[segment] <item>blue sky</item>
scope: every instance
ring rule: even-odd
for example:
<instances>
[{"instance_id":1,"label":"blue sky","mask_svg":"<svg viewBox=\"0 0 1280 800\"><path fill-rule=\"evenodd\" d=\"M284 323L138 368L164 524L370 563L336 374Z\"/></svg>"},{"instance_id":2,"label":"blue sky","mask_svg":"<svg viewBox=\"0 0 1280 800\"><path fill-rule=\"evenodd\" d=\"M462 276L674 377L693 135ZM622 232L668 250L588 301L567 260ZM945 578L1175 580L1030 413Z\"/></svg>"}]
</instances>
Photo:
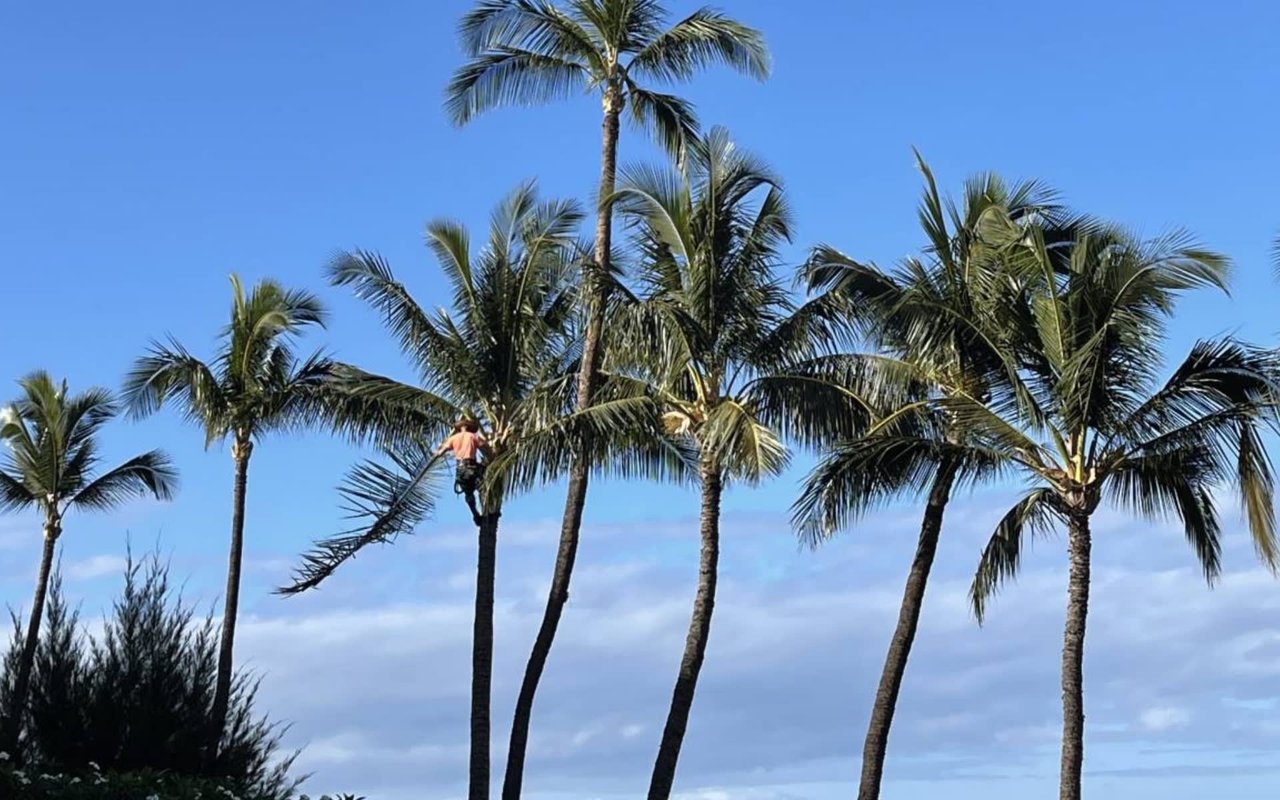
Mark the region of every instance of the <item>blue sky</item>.
<instances>
[{"instance_id":1,"label":"blue sky","mask_svg":"<svg viewBox=\"0 0 1280 800\"><path fill-rule=\"evenodd\" d=\"M206 353L228 310L228 272L317 289L334 310L334 325L309 343L371 368L404 375L403 363L371 314L319 277L335 248L379 249L425 304L446 298L420 237L424 220L446 215L480 227L493 203L521 179L537 177L545 194L586 197L597 173L598 105L586 98L544 109L498 111L458 131L441 112L442 88L460 58L452 30L468 1L424 3L9 3L0 10L0 246L4 255L0 382L43 366L79 385L113 385L151 337L169 334ZM1170 336L1171 353L1200 336L1231 332L1268 342L1277 334L1268 246L1280 223L1272 189L1280 180L1274 37L1280 11L1262 1L1148 4L900 3L734 0L728 9L766 32L776 67L767 85L715 71L686 89L706 124L722 124L784 175L799 221L793 256L822 241L886 264L917 248L915 145L950 189L979 169L1046 180L1075 205L1153 234L1182 225L1236 261L1232 298L1188 298ZM332 488L358 452L338 443L315 438L270 440L254 453L244 657L263 673L266 710L297 723L291 736L320 788L361 791L376 799L457 797L464 764L468 537L463 511L450 505L410 543L367 556L316 596L284 601L266 594L309 540L338 524ZM867 705L911 546L914 510L891 508L820 554L797 551L784 522L804 458L785 480L727 498L725 593L678 783L690 798L823 798L847 795ZM1205 782L1246 800L1275 784L1277 726L1265 718L1280 660L1271 625L1277 596L1238 547L1219 591L1203 592L1177 535L1116 519L1113 582L1100 587L1090 648L1090 783L1098 796L1199 797ZM694 582L693 496L675 489L598 484L584 530L583 573L535 720L529 788L571 799L635 795L652 757ZM998 487L963 500L952 519L896 734L889 775L895 796L1018 797L1052 790L1061 552L1050 542L983 631L972 625L956 597L1004 493ZM125 540L167 552L195 597L216 599L225 547L231 459L170 415L110 429L106 449L117 457L163 444L184 472L179 501L68 522L63 556L74 590L94 613L114 591ZM520 500L505 518L495 715L499 742L550 566L560 493L553 489ZM32 519L0 520L0 599L23 604L38 551ZM628 130L622 160L655 158L653 148ZM386 676L378 685L350 686L350 669ZM1197 659L1212 680L1187 678L1181 665Z\"/></svg>"}]
</instances>

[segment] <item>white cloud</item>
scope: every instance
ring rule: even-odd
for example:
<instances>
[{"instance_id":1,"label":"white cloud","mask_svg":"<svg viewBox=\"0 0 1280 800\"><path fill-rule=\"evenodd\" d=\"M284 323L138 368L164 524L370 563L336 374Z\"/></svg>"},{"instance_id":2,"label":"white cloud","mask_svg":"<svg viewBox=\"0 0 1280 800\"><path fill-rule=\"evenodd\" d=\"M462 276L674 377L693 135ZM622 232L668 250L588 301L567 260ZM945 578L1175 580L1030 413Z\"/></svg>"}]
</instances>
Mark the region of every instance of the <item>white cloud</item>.
<instances>
[{"instance_id":1,"label":"white cloud","mask_svg":"<svg viewBox=\"0 0 1280 800\"><path fill-rule=\"evenodd\" d=\"M87 580L109 575L114 576L121 576L127 567L127 561L125 557L113 555L97 555L73 562L63 567L64 574L69 578L75 580Z\"/></svg>"},{"instance_id":2,"label":"white cloud","mask_svg":"<svg viewBox=\"0 0 1280 800\"><path fill-rule=\"evenodd\" d=\"M1139 717L1139 722L1142 728L1151 732L1158 733L1185 728L1190 724L1191 716L1186 709L1176 707L1165 706L1149 708L1143 711Z\"/></svg>"}]
</instances>

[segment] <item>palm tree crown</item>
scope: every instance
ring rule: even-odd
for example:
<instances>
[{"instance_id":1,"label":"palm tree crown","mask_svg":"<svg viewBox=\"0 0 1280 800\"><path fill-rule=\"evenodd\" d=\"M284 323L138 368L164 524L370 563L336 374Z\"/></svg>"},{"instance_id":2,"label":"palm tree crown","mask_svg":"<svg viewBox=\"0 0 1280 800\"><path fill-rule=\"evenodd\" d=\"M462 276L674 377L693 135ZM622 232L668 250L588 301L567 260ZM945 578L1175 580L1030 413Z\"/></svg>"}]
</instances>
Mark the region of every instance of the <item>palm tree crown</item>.
<instances>
[{"instance_id":1,"label":"palm tree crown","mask_svg":"<svg viewBox=\"0 0 1280 800\"><path fill-rule=\"evenodd\" d=\"M1271 468L1259 437L1274 421L1273 397L1280 374L1275 354L1228 339L1198 342L1166 381L1158 383L1159 346L1177 294L1199 286L1225 287L1226 259L1191 243L1182 233L1143 243L1112 227L1084 226L1068 240L1052 246L1043 232L1033 228L1014 261L1019 278L994 329L1005 345L1015 390L1000 404L948 399L942 405L974 435L975 447L1037 483L1008 513L986 548L972 590L974 608L981 618L990 593L1017 570L1023 534L1057 518L1090 513L1106 498L1149 519L1178 518L1210 581L1220 572L1220 527L1213 493L1222 485L1237 486L1256 548L1265 562L1275 567L1280 556L1275 537Z\"/></svg>"},{"instance_id":2,"label":"palm tree crown","mask_svg":"<svg viewBox=\"0 0 1280 800\"><path fill-rule=\"evenodd\" d=\"M221 335L219 349L213 362L201 362L176 341L153 345L149 354L138 360L125 381L124 395L133 416L154 414L169 399L177 402L188 419L203 427L208 445L232 435L246 443L276 429L298 426L314 415L314 404L309 401L329 375L330 362L316 353L303 361L295 357L290 340L310 326L324 326L326 314L319 300L309 292L285 289L273 280L262 280L248 293L234 274L231 320Z\"/></svg>"},{"instance_id":3,"label":"palm tree crown","mask_svg":"<svg viewBox=\"0 0 1280 800\"><path fill-rule=\"evenodd\" d=\"M0 412L0 438L9 446L0 473L0 510L37 509L58 526L68 509L106 511L133 497L152 496L162 500L171 499L176 483L176 473L166 455L158 450L149 451L99 475L94 474L100 463L97 437L102 426L119 413L119 407L108 391L95 388L70 396L66 382L57 383L45 372L36 372L20 381L23 396Z\"/></svg>"},{"instance_id":4,"label":"palm tree crown","mask_svg":"<svg viewBox=\"0 0 1280 800\"><path fill-rule=\"evenodd\" d=\"M653 90L645 82L672 83L689 79L708 64L722 63L763 80L769 73L769 59L761 33L711 8L701 8L667 28L668 11L656 0L569 0L561 5L547 0L482 0L459 24L464 49L471 60L456 73L447 90L447 109L457 124L465 124L480 113L504 105L534 105L567 97L577 91L600 91L608 108L620 110L629 104L634 122L653 132L672 153L679 154L696 135L697 122L691 105L677 96Z\"/></svg>"},{"instance_id":5,"label":"palm tree crown","mask_svg":"<svg viewBox=\"0 0 1280 800\"><path fill-rule=\"evenodd\" d=\"M814 425L831 428L814 432L825 450L795 506L796 528L812 544L845 527L851 519L901 492L920 493L932 486L931 474L945 467L948 483L976 480L990 473L992 460L958 446L967 430L930 404L929 396L953 393L983 402L1010 391L1010 381L997 343L974 323L997 298L985 289L1000 285L990 277L1001 268L1001 255L1031 224L1063 216L1054 193L1032 180L1011 185L995 174L981 174L966 182L960 206L940 195L931 170L917 154L917 164L926 179L918 216L927 241L923 258L908 257L892 272L858 261L825 244L814 249L806 266L807 280L851 345L870 345L872 351L814 359L805 369L843 387L851 413L814 415Z\"/></svg>"},{"instance_id":6,"label":"palm tree crown","mask_svg":"<svg viewBox=\"0 0 1280 800\"><path fill-rule=\"evenodd\" d=\"M727 475L751 484L780 471L789 459L781 435L797 423L784 401L796 386L784 369L812 352L812 320L795 308L783 283L776 277L780 245L790 239L791 221L780 182L761 161L737 148L723 128L716 128L693 146L684 173L646 167L626 169L617 198L623 214L636 233L638 293L629 293L619 304L606 364L618 372L636 376L647 384L662 407L668 434L688 440L702 457L712 459Z\"/></svg>"}]
</instances>

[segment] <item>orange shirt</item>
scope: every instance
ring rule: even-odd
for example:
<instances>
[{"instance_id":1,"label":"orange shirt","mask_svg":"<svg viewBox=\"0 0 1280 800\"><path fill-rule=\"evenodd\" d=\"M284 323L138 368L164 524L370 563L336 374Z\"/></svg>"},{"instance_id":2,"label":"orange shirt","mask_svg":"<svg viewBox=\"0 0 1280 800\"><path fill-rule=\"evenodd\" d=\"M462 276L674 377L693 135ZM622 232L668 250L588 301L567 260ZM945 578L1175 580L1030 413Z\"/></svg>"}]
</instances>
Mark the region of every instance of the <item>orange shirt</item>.
<instances>
[{"instance_id":1,"label":"orange shirt","mask_svg":"<svg viewBox=\"0 0 1280 800\"><path fill-rule=\"evenodd\" d=\"M453 434L445 441L445 448L452 451L457 460L474 460L478 449L487 443L481 435L464 430Z\"/></svg>"}]
</instances>

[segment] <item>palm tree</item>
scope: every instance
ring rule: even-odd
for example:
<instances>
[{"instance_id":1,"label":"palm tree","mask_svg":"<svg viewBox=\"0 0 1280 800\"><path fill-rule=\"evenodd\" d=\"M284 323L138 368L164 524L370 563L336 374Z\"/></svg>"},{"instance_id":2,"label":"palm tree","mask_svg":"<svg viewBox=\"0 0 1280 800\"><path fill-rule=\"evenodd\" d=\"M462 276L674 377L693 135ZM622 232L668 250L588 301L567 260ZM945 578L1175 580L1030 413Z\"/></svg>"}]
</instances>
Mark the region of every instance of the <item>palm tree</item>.
<instances>
[{"instance_id":1,"label":"palm tree","mask_svg":"<svg viewBox=\"0 0 1280 800\"><path fill-rule=\"evenodd\" d=\"M991 472L991 460L959 447L966 433L946 415L894 414L902 408L913 408L931 391L987 399L1008 388L1000 355L969 322L983 308L982 282L966 279L971 271L996 269L1001 250L1017 237L1023 223L1058 214L1052 193L1032 181L1010 186L993 173L978 176L966 183L961 207L942 200L929 167L917 155L917 163L926 180L919 216L928 243L925 260L911 258L892 274L857 261L826 245L814 249L807 267L811 290L821 291L842 314L846 327L874 347L877 353L824 359L810 366L855 394L868 419L851 437L829 439L795 506L796 529L813 545L829 537L868 509L896 495L924 493L927 499L895 629L889 644L864 743L859 800L878 800L892 719L916 632L948 501L957 483L977 480Z\"/></svg>"},{"instance_id":2,"label":"palm tree","mask_svg":"<svg viewBox=\"0 0 1280 800\"><path fill-rule=\"evenodd\" d=\"M670 794L710 631L716 593L721 497L727 482L755 484L783 469L789 456L781 437L805 423L790 400L803 392L806 381L785 374L786 366L810 353L814 329L809 313L794 310L785 287L775 276L779 247L790 238L791 222L779 181L763 163L736 148L725 130L717 128L691 147L683 176L668 169L639 167L625 171L617 198L623 215L635 229L640 293L611 312L611 334L605 369L643 381L661 406L667 434L684 442L695 465L701 500L699 578L686 643L648 793L649 800L665 800Z\"/></svg>"},{"instance_id":3,"label":"palm tree","mask_svg":"<svg viewBox=\"0 0 1280 800\"><path fill-rule=\"evenodd\" d=\"M106 472L94 476L100 462L98 435L102 426L120 412L109 391L94 388L71 396L65 381L58 385L46 372L36 372L20 381L22 396L0 412L0 438L9 448L0 471L0 511L38 509L43 516L44 545L32 606L17 669L10 707L6 709L0 750L16 754L56 546L62 532L65 515L72 510L108 511L131 498L149 495L161 500L171 499L176 483L176 473L164 452L154 450L135 457Z\"/></svg>"},{"instance_id":4,"label":"palm tree","mask_svg":"<svg viewBox=\"0 0 1280 800\"><path fill-rule=\"evenodd\" d=\"M955 392L938 392L903 414L946 415L966 435L957 452L1027 477L1034 485L1003 517L984 550L972 587L973 610L981 622L989 599L1000 583L1016 574L1024 537L1059 522L1066 524L1070 565L1062 666L1064 718L1060 798L1080 798L1084 724L1082 672L1089 589L1092 514L1105 498L1148 519L1179 518L1210 582L1219 574L1220 530L1212 490L1226 482L1238 485L1260 557L1273 566L1277 561L1271 469L1259 436L1274 420L1273 398L1280 375L1275 355L1228 339L1199 342L1162 385L1155 375L1162 336L1179 294L1196 286L1225 286L1225 260L1177 235L1143 243L1109 226L1081 225L1063 242L1036 225L1027 230L1019 247L1004 255L1005 270L968 274L989 299L972 322L1002 356L1010 389L985 399Z\"/></svg>"},{"instance_id":5,"label":"palm tree","mask_svg":"<svg viewBox=\"0 0 1280 800\"><path fill-rule=\"evenodd\" d=\"M652 83L669 84L690 80L702 69L718 62L763 80L769 72L769 56L761 33L713 9L701 8L669 27L667 10L656 0L481 0L460 22L460 35L469 61L456 72L447 90L447 109L459 126L488 110L505 105L531 105L566 98L576 91L599 94L602 105L602 139L593 261L584 262L583 281L588 309L576 390L576 408L584 410L598 385L604 314L611 271L612 210L605 200L614 194L621 118L628 105L634 122L654 135L671 152L679 158L698 129L692 106L680 97L650 88ZM570 468L559 548L545 612L526 668L514 715L503 793L504 800L517 800L521 793L529 727L535 695L567 599L588 485L588 456Z\"/></svg>"},{"instance_id":6,"label":"palm tree","mask_svg":"<svg viewBox=\"0 0 1280 800\"><path fill-rule=\"evenodd\" d=\"M203 363L177 342L153 343L148 354L137 360L125 381L124 396L132 416L141 417L154 413L166 402L176 403L186 418L203 429L207 446L230 437L234 472L230 547L212 720L220 727L214 741L221 738L232 687L233 652L240 591L248 469L255 442L268 433L299 426L313 415L314 398L331 372L330 362L318 354L301 361L294 356L292 340L310 326L324 326L325 312L319 300L309 292L286 289L272 280L262 280L247 295L238 277L231 276L233 295L230 322L221 334L215 360Z\"/></svg>"},{"instance_id":7,"label":"palm tree","mask_svg":"<svg viewBox=\"0 0 1280 800\"><path fill-rule=\"evenodd\" d=\"M474 256L468 232L456 222L440 221L427 225L428 242L453 289L453 311L429 315L396 279L387 263L374 253L358 252L340 255L332 264L329 277L335 284L349 286L379 312L420 375L421 388L346 366L338 394L329 396L329 412L339 429L379 441L392 463L366 462L353 470L341 492L357 525L321 543L306 557L286 594L314 588L362 548L413 531L434 508L440 460L434 447L460 416L478 421L491 450L481 493L473 646L471 709L470 799L488 798L490 786L490 700L497 531L504 502L516 491L559 474L578 440L589 434L598 442L607 441L609 430L644 431L646 419L657 420L651 402L641 394L615 397L579 414L570 413L580 345L577 338L578 300L574 276L579 250L574 234L583 216L573 202L538 202L532 183L516 189L495 211L486 247ZM624 474L633 462L624 457L610 465Z\"/></svg>"}]
</instances>

